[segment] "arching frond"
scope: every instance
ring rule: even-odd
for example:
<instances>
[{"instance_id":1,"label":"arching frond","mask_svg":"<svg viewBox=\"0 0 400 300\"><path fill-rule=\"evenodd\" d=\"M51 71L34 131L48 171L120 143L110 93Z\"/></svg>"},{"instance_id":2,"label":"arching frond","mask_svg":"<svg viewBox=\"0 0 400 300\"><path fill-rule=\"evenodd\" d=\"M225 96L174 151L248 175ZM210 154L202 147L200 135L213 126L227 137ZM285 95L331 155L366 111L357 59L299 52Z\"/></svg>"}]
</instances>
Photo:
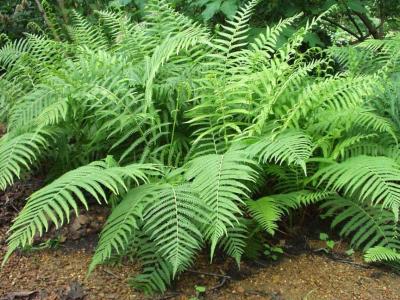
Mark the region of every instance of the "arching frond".
<instances>
[{"instance_id":1,"label":"arching frond","mask_svg":"<svg viewBox=\"0 0 400 300\"><path fill-rule=\"evenodd\" d=\"M146 171L155 171L154 166L145 164L131 165L124 167L108 167L107 163L103 161L98 161L71 171L65 174L48 185L32 194L28 199L27 203L23 209L15 219L10 229L11 234L8 240L9 244L8 251L3 261L4 264L9 257L17 248L32 244L36 234L43 235L43 233L49 229L49 219L57 227L63 225L65 221L69 222L71 208L78 215L78 204L76 198L88 210L88 205L83 192L86 192L95 198L99 203L102 199L107 202L106 189L115 194L119 194L120 188L126 188L125 179L132 179L137 182L147 181Z\"/></svg>"},{"instance_id":2,"label":"arching frond","mask_svg":"<svg viewBox=\"0 0 400 300\"><path fill-rule=\"evenodd\" d=\"M186 174L187 180L193 181L192 186L193 189L205 203L210 210L210 214L206 226L205 232L207 239L211 241L211 257L213 257L214 251L219 240L228 233L228 228L233 227L238 223L237 215L241 214L239 207L248 196L250 191L249 185L255 182L256 174L254 162L246 158L246 153L241 151L234 151L221 155L207 155L196 158L189 163L189 168Z\"/></svg>"},{"instance_id":3,"label":"arching frond","mask_svg":"<svg viewBox=\"0 0 400 300\"><path fill-rule=\"evenodd\" d=\"M271 195L262 198L255 201L251 200L246 201L246 203L248 210L253 217L262 227L266 231L273 236L278 228L278 222L284 215L288 214L290 209L294 209L314 203L316 203L328 197L330 193L322 192L314 192L305 190L284 194Z\"/></svg>"},{"instance_id":4,"label":"arching frond","mask_svg":"<svg viewBox=\"0 0 400 300\"><path fill-rule=\"evenodd\" d=\"M29 170L31 166L43 153L47 148L52 139L52 133L45 131L39 131L32 133L27 133L13 137L8 135L4 136L0 139L0 190L3 190L14 182L15 178L19 178L23 170Z\"/></svg>"},{"instance_id":5,"label":"arching frond","mask_svg":"<svg viewBox=\"0 0 400 300\"><path fill-rule=\"evenodd\" d=\"M271 135L257 138L255 143L249 146L247 150L252 157L256 157L264 163L274 162L280 164L284 162L288 164L295 164L301 166L306 174L306 160L311 156L312 150L312 142L309 136L300 131L292 131L288 131L278 135Z\"/></svg>"},{"instance_id":6,"label":"arching frond","mask_svg":"<svg viewBox=\"0 0 400 300\"><path fill-rule=\"evenodd\" d=\"M238 266L240 265L241 258L245 251L247 244L248 235L249 233L246 225L245 224L243 219L239 219L239 224L237 224L233 227L229 227L227 231L227 235L220 240L220 245L225 252L229 255L234 258Z\"/></svg>"},{"instance_id":7,"label":"arching frond","mask_svg":"<svg viewBox=\"0 0 400 300\"><path fill-rule=\"evenodd\" d=\"M361 201L368 202L374 205L382 204L383 207L392 209L396 216L398 216L400 201L400 186L398 183L400 179L400 165L393 159L386 157L357 156L349 159L341 163L337 163L323 168L316 173L314 178L318 179L320 185L324 184L327 188L339 192L343 191L347 196L357 196Z\"/></svg>"},{"instance_id":8,"label":"arching frond","mask_svg":"<svg viewBox=\"0 0 400 300\"><path fill-rule=\"evenodd\" d=\"M143 209L152 201L159 191L156 185L147 184L135 188L127 192L121 201L108 218L101 233L100 238L96 250L89 268L89 273L92 272L97 265L103 263L111 257L113 253L120 253L125 251L131 240L131 238L139 227L138 224L143 217Z\"/></svg>"},{"instance_id":9,"label":"arching frond","mask_svg":"<svg viewBox=\"0 0 400 300\"><path fill-rule=\"evenodd\" d=\"M364 256L365 261L370 262L378 262L383 261L396 262L400 262L400 254L398 251L388 248L380 246L374 246L376 247L369 248L366 252Z\"/></svg>"},{"instance_id":10,"label":"arching frond","mask_svg":"<svg viewBox=\"0 0 400 300\"><path fill-rule=\"evenodd\" d=\"M73 10L72 13L74 24L69 33L73 40L75 44L79 45L83 45L91 49L96 50L104 48L108 45L107 40L102 33L99 28L89 23L89 21L78 13L77 11Z\"/></svg>"},{"instance_id":11,"label":"arching frond","mask_svg":"<svg viewBox=\"0 0 400 300\"><path fill-rule=\"evenodd\" d=\"M153 294L156 292L164 293L173 280L173 268L170 262L160 256L157 252L155 243L145 236L139 242L141 246L138 252L138 256L142 264L143 269L142 273L133 278L130 282L134 288L144 291L147 294Z\"/></svg>"},{"instance_id":12,"label":"arching frond","mask_svg":"<svg viewBox=\"0 0 400 300\"><path fill-rule=\"evenodd\" d=\"M200 249L202 241L202 235L198 228L199 225L206 221L207 211L207 207L197 198L193 194L189 185L171 186L173 185L164 185L158 192L158 199L154 199L153 203L145 209L144 216L145 221L144 228L154 242L157 248L157 252L169 262L172 266L174 276L179 269L187 268L193 261L195 251Z\"/></svg>"},{"instance_id":13,"label":"arching frond","mask_svg":"<svg viewBox=\"0 0 400 300\"><path fill-rule=\"evenodd\" d=\"M400 250L400 242L398 239L398 225L392 212L385 209L379 206L376 207L354 200L336 196L327 202L322 204L321 207L327 210L325 216L334 216L332 223L332 228L341 225L340 235L350 238L351 246L355 248L360 248L366 251L371 248L377 246Z\"/></svg>"}]
</instances>

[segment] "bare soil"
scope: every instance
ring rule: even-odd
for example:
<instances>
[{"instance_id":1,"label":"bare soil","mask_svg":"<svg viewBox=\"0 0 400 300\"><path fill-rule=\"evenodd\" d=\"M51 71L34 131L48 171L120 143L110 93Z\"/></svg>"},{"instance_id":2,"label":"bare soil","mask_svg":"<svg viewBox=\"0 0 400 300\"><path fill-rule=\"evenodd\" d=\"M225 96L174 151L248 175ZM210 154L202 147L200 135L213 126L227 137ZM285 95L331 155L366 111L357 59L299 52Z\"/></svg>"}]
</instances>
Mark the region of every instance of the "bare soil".
<instances>
[{"instance_id":1,"label":"bare soil","mask_svg":"<svg viewBox=\"0 0 400 300\"><path fill-rule=\"evenodd\" d=\"M313 254L303 254L289 258L285 257L281 261L259 268L253 264L243 263L240 271L233 270L231 263L222 263L210 265L203 257L195 266L195 270L184 273L177 281L176 285L163 297L147 297L141 293L131 289L128 284L129 277L138 273L140 269L136 264L123 264L116 266L105 265L98 268L90 277L86 279L86 274L93 250L77 247L72 249L64 248L34 252L24 255L15 255L0 273L0 296L6 297L14 292L29 291L35 293L30 296L15 299L165 299L165 296L175 299L188 299L195 296L195 286L205 286L208 291L202 299L400 299L400 277L384 270L372 268L365 268L335 261L324 256ZM82 293L74 296L66 297L75 284L82 288ZM229 277L211 275L207 273L224 274Z\"/></svg>"}]
</instances>

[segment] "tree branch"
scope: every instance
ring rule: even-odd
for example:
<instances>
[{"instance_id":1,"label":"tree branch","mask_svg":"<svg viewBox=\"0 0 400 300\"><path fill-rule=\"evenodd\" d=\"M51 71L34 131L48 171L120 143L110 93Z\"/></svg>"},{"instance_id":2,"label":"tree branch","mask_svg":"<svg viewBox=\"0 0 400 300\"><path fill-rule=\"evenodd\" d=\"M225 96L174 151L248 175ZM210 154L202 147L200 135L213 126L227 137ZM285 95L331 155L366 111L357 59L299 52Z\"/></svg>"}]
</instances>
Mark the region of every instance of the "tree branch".
<instances>
[{"instance_id":1,"label":"tree branch","mask_svg":"<svg viewBox=\"0 0 400 300\"><path fill-rule=\"evenodd\" d=\"M371 35L372 35L374 39L382 39L382 37L381 35L371 21L365 14L355 11L353 11L360 19L366 27Z\"/></svg>"},{"instance_id":2,"label":"tree branch","mask_svg":"<svg viewBox=\"0 0 400 300\"><path fill-rule=\"evenodd\" d=\"M354 25L360 36L361 38L364 35L361 29L358 25L351 13L350 9L349 9L346 4L346 9L347 15L352 23Z\"/></svg>"},{"instance_id":3,"label":"tree branch","mask_svg":"<svg viewBox=\"0 0 400 300\"><path fill-rule=\"evenodd\" d=\"M337 27L340 28L356 38L358 39L356 40L362 40L362 35L361 37L359 36L354 32L337 22L333 20L326 17L323 17L322 20L324 20Z\"/></svg>"}]
</instances>

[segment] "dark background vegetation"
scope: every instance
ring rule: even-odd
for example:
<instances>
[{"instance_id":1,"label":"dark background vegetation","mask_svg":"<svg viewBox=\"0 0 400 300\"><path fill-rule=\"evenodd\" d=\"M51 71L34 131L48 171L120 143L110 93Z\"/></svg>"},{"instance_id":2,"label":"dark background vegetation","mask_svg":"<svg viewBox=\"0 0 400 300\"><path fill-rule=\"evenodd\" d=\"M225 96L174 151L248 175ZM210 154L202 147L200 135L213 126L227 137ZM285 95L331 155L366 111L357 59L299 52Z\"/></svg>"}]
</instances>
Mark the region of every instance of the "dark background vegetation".
<instances>
[{"instance_id":1,"label":"dark background vegetation","mask_svg":"<svg viewBox=\"0 0 400 300\"><path fill-rule=\"evenodd\" d=\"M266 25L273 24L284 18L303 12L304 16L303 20L319 14L329 9L333 11L324 18L326 22L316 34L312 33L306 39L310 46L327 46L333 43L339 44L358 43L370 37L380 39L399 29L400 2L389 0L264 0L259 4L251 21L253 34L259 33ZM96 10L111 8L124 10L135 18L140 19L146 0L100 0L96 1L70 0L45 1L33 0L11 0L0 3L0 30L12 39L22 37L24 32L33 33L43 31L47 31L55 36L64 35L68 36L67 29L70 24L70 14L73 9L90 18ZM232 17L243 2L242 0L173 0L172 5L178 10L201 22L206 22L212 27L222 24ZM287 35L291 34L289 28Z\"/></svg>"}]
</instances>

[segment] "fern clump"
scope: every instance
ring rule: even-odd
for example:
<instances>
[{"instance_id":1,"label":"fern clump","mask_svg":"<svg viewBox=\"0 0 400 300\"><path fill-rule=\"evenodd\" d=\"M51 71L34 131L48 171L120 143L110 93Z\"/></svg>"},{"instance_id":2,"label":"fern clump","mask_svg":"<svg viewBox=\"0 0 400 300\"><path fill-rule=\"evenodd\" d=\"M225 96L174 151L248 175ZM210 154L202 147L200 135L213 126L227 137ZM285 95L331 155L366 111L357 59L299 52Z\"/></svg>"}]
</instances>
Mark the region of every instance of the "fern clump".
<instances>
[{"instance_id":1,"label":"fern clump","mask_svg":"<svg viewBox=\"0 0 400 300\"><path fill-rule=\"evenodd\" d=\"M89 209L89 196L105 206L112 195L114 207L103 229L89 271L117 255L134 254L143 265L143 273L132 280L132 284L148 293L164 292L174 278L193 264L199 251L209 246L211 259L219 248L239 263L249 241L249 219L271 235L275 233L283 216L294 210L311 204L320 205L332 222L332 227L342 226L340 233L365 252L367 261L399 261L399 241L397 233L400 187L399 181L398 121L394 112L380 109L375 100L385 94L386 88L380 79L392 76L397 65L391 54L398 46L398 41L367 42L359 47L380 57L378 65L356 64L351 50L333 48L326 51L314 48L300 51L304 37L321 21L318 17L304 24L283 43L277 43L286 27L297 26L298 16L283 20L250 41L248 24L258 0L250 1L237 11L237 15L213 34L205 27L176 12L163 0L154 0L147 4L142 22L134 23L123 12L101 11L96 13L99 20L95 26L75 12L70 41L55 41L46 36L29 35L23 40L9 43L0 50L1 84L1 119L7 123L7 134L0 139L0 189L4 190L18 178L38 167L47 167L49 180L46 186L32 194L10 228L9 247L4 264L14 251L31 243L53 226L68 224L71 212L78 214L81 207ZM341 72L334 69L335 64L342 64ZM266 190L266 177L272 182Z\"/></svg>"}]
</instances>

